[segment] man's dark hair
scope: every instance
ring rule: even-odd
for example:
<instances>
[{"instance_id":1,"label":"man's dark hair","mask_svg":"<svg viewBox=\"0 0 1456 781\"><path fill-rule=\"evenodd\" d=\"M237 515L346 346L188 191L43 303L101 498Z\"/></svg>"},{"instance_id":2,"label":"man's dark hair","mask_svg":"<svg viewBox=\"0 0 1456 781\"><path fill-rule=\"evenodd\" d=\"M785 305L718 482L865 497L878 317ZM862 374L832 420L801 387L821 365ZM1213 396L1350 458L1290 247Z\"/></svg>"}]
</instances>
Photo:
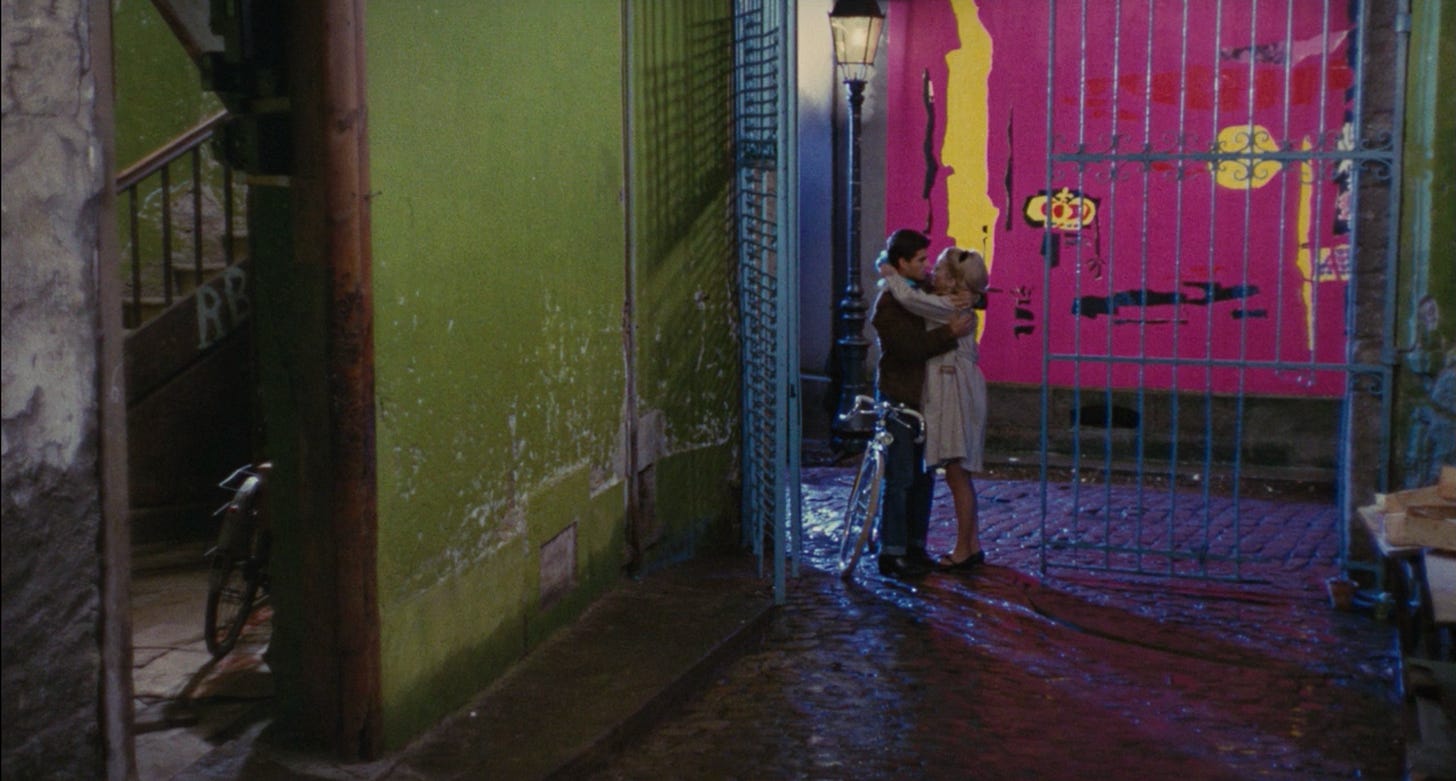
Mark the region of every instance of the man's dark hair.
<instances>
[{"instance_id":1,"label":"man's dark hair","mask_svg":"<svg viewBox=\"0 0 1456 781\"><path fill-rule=\"evenodd\" d=\"M904 228L897 230L888 237L883 251L877 261L877 265L894 264L901 260L907 260L913 257L916 253L929 247L931 241L923 234L913 229Z\"/></svg>"}]
</instances>

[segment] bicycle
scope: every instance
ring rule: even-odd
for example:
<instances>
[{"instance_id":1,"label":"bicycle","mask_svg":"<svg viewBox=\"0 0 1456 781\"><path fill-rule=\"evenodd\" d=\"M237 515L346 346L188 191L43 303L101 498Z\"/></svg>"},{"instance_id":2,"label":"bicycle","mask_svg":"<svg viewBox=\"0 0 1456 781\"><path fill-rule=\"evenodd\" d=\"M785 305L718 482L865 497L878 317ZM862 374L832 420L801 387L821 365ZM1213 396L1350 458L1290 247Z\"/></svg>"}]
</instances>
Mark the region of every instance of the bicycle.
<instances>
[{"instance_id":1,"label":"bicycle","mask_svg":"<svg viewBox=\"0 0 1456 781\"><path fill-rule=\"evenodd\" d=\"M871 396L856 396L853 407L841 417L846 418L856 415L875 414L875 424L846 505L838 555L838 571L841 578L848 578L852 573L864 551L878 546L879 518L879 502L885 469L886 453L894 438L887 428L886 421L892 419L907 425L913 420L917 444L924 439L924 419L919 413L907 407L887 402L876 402Z\"/></svg>"},{"instance_id":2,"label":"bicycle","mask_svg":"<svg viewBox=\"0 0 1456 781\"><path fill-rule=\"evenodd\" d=\"M231 498L214 515L223 515L218 541L205 555L211 562L204 621L204 637L207 649L215 659L223 657L232 650L255 606L269 590L268 562L271 544L271 532L263 502L266 479L272 463L265 462L239 468L219 483L219 487L232 492Z\"/></svg>"}]
</instances>

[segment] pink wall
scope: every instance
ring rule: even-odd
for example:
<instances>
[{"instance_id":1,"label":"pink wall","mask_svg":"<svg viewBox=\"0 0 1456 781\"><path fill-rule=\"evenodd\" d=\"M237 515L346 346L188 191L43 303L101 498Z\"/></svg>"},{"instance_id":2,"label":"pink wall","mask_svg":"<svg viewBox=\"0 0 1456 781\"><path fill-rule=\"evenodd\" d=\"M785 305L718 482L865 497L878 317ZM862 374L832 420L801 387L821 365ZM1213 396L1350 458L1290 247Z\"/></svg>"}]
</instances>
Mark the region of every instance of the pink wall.
<instances>
[{"instance_id":1,"label":"pink wall","mask_svg":"<svg viewBox=\"0 0 1456 781\"><path fill-rule=\"evenodd\" d=\"M1273 2L1224 1L1220 20L1215 3L1125 2L1090 0L1085 21L1081 3L1058 3L1051 109L1057 154L1073 151L1205 155L1211 150L1314 151L1307 158L1227 166L1216 176L1206 159L1088 164L1060 163L1048 174L1048 29L1046 4L1001 0L892 0L888 5L886 226L923 229L933 238L932 255L951 243L983 250L991 266L993 295L982 335L982 364L992 382L1039 383L1044 334L1053 354L1155 358L1155 363L1052 360L1052 384L1168 388L1266 394L1340 396L1345 382L1341 371L1311 371L1311 363L1339 364L1345 360L1345 178L1336 160L1315 158L1335 152L1348 110L1350 22L1343 3ZM1086 223L1045 231L1034 199L1067 187L1067 208L1081 207ZM1243 370L1196 365L1208 360L1280 363ZM1048 269L1044 246L1056 248L1056 262Z\"/></svg>"}]
</instances>

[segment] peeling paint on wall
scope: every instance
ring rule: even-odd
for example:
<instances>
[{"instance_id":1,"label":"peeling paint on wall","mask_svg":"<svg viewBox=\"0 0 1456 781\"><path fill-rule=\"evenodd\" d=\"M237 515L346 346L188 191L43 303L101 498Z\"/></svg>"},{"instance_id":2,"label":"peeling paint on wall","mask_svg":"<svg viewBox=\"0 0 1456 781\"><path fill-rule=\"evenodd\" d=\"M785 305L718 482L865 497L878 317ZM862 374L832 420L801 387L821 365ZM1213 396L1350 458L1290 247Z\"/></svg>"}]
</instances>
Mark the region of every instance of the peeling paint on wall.
<instances>
[{"instance_id":1,"label":"peeling paint on wall","mask_svg":"<svg viewBox=\"0 0 1456 781\"><path fill-rule=\"evenodd\" d=\"M738 374L728 132L731 10L716 0L667 0L632 17L651 29L639 39L668 48L674 64L658 67L649 54L631 62L635 78L651 84L653 116L640 119L633 142L656 145L635 170L642 179L625 182L621 13L616 4L475 3L461 0L428 3L437 15L420 15L417 6L373 0L368 48L372 200L379 495L379 572L387 730L396 741L458 693L460 682L441 683L441 672L470 659L464 674L487 683L498 660L518 658L542 626L561 620L622 571L627 525L627 446L635 409L647 419L649 468L670 473L708 447L717 461L737 432ZM658 507L671 546L733 507L705 509L680 498L688 488L672 484ZM543 546L572 525L577 578L543 608ZM537 57L493 44L491 32L516 29ZM635 365L636 398L626 398L628 364ZM624 350L627 325L638 330L633 351ZM556 46L568 29L578 45ZM623 194L631 194L633 225Z\"/></svg>"},{"instance_id":2,"label":"peeling paint on wall","mask_svg":"<svg viewBox=\"0 0 1456 781\"><path fill-rule=\"evenodd\" d=\"M382 626L405 635L384 638L383 669L387 730L395 742L462 690L460 680L439 691L441 671L463 658L481 659L466 672L469 692L499 671L483 660L518 658L538 613L540 547L569 523L578 523L575 551L593 588L617 568L622 510L614 507L624 367L620 344L625 228L618 193L623 189L620 9L605 5L478 4L453 0L428 3L434 14L420 14L416 5L370 2L368 52L372 199L379 502L379 589ZM519 48L492 46L491 31L503 28L520 31L542 56L519 58ZM568 51L552 44L566 28L593 32Z\"/></svg>"}]
</instances>

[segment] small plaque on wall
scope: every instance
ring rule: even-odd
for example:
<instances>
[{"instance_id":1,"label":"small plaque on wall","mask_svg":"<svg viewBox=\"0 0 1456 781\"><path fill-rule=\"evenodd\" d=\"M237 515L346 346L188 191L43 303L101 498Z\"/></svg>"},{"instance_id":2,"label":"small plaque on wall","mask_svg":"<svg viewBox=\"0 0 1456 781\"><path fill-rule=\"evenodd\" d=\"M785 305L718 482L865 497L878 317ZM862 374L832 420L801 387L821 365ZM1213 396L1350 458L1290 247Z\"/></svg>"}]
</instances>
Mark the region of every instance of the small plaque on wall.
<instances>
[{"instance_id":1,"label":"small plaque on wall","mask_svg":"<svg viewBox=\"0 0 1456 781\"><path fill-rule=\"evenodd\" d=\"M576 558L576 524L572 523L542 546L540 551L539 598L542 605L550 604L569 592L575 584Z\"/></svg>"}]
</instances>

